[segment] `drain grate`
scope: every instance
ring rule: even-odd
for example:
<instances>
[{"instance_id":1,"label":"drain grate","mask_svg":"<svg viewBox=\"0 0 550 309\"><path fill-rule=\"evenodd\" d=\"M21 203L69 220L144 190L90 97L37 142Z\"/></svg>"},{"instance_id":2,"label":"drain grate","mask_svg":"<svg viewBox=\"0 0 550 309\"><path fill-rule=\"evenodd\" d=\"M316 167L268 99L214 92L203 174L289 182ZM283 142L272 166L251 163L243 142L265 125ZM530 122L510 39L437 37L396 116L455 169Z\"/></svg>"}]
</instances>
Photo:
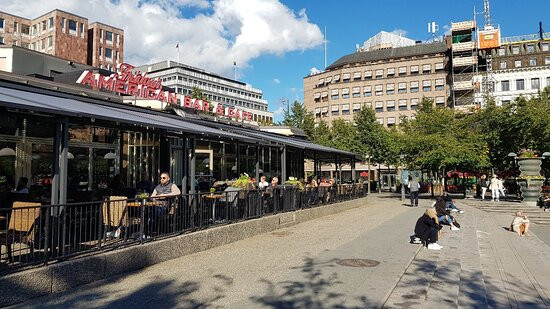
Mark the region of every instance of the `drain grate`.
<instances>
[{"instance_id":1,"label":"drain grate","mask_svg":"<svg viewBox=\"0 0 550 309\"><path fill-rule=\"evenodd\" d=\"M379 265L380 263L379 261L368 259L341 259L336 262L338 265L352 267L375 267Z\"/></svg>"}]
</instances>

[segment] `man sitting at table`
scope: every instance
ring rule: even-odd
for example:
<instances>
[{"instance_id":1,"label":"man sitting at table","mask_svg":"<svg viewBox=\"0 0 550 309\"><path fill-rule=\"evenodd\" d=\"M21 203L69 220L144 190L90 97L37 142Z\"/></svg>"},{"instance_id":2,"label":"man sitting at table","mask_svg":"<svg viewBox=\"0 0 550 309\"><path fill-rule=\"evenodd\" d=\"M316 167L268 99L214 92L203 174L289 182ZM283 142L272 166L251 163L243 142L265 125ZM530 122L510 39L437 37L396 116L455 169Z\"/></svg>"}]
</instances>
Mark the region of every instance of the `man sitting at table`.
<instances>
[{"instance_id":1,"label":"man sitting at table","mask_svg":"<svg viewBox=\"0 0 550 309\"><path fill-rule=\"evenodd\" d=\"M176 197L181 194L180 189L174 184L170 182L170 176L168 172L163 172L160 176L160 184L156 186L151 195L152 198L157 197L152 201L165 200L158 197L166 197L168 198L173 197L168 201L164 201L153 207L153 211L150 215L150 217L147 221L148 225L148 228L150 232L155 230L162 231L166 224L163 220L159 220L166 216L168 209L171 205L175 204Z\"/></svg>"},{"instance_id":2,"label":"man sitting at table","mask_svg":"<svg viewBox=\"0 0 550 309\"><path fill-rule=\"evenodd\" d=\"M168 172L163 172L160 176L160 184L157 185L153 191L153 192L150 197L163 196L171 196L180 195L181 193L180 189L174 184L170 182L170 176Z\"/></svg>"}]
</instances>

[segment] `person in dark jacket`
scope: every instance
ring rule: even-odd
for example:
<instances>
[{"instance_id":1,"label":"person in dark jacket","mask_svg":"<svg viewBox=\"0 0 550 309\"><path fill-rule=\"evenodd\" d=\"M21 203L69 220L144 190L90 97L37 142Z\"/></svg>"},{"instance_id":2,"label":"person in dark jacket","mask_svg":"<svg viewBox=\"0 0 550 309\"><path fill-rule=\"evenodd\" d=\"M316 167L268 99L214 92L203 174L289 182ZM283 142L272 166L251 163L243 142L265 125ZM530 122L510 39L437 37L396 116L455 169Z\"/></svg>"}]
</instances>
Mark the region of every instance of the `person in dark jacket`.
<instances>
[{"instance_id":1,"label":"person in dark jacket","mask_svg":"<svg viewBox=\"0 0 550 309\"><path fill-rule=\"evenodd\" d=\"M423 215L417 221L415 227L415 236L427 244L427 248L431 250L439 250L444 248L437 243L438 239L438 233L440 229L440 224L439 226L436 210L433 208L428 208Z\"/></svg>"},{"instance_id":2,"label":"person in dark jacket","mask_svg":"<svg viewBox=\"0 0 550 309\"><path fill-rule=\"evenodd\" d=\"M459 230L459 226L455 219L450 214L450 210L447 208L446 203L447 205L445 198L441 197L439 197L436 202L434 206L436 211L439 222L440 223L442 223L450 225L452 231L453 230Z\"/></svg>"}]
</instances>

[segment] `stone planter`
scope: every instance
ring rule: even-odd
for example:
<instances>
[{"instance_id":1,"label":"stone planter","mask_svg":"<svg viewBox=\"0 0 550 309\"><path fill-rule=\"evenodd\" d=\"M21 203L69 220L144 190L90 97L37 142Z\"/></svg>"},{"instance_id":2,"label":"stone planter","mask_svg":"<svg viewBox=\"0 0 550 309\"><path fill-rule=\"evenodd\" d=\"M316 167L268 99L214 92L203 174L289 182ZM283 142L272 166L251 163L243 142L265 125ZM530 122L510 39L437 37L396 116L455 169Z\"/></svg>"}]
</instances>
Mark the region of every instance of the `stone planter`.
<instances>
[{"instance_id":1,"label":"stone planter","mask_svg":"<svg viewBox=\"0 0 550 309\"><path fill-rule=\"evenodd\" d=\"M542 161L542 158L519 158L518 162L521 173L518 181L522 192L523 202L530 206L536 206L541 193L541 187L543 183L543 179L540 173Z\"/></svg>"}]
</instances>

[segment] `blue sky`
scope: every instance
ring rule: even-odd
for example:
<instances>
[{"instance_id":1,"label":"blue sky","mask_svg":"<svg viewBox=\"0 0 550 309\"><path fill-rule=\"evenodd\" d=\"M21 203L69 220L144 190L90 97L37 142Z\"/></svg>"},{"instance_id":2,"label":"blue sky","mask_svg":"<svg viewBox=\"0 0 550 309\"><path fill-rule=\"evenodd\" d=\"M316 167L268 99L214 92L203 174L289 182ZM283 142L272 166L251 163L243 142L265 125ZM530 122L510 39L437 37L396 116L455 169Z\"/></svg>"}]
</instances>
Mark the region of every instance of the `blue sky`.
<instances>
[{"instance_id":1,"label":"blue sky","mask_svg":"<svg viewBox=\"0 0 550 309\"><path fill-rule=\"evenodd\" d=\"M305 7L309 21L319 26L322 31L326 25L328 41L327 65L346 54L354 52L355 44L360 44L368 38L382 30L391 31L398 29L406 31L406 36L416 40L426 40L430 37L427 32L427 22L434 21L440 25L440 35L445 32L444 26L453 21L472 19L474 3L477 11L482 12L483 1L461 0L424 0L420 1L402 0L364 1L343 0L337 1L306 1L295 0L282 2L296 12ZM293 51L281 56L264 55L251 61L251 66L243 71L243 81L250 83L255 87L263 90L265 98L269 101L270 109L274 111L282 106L281 99L285 98L303 100L303 77L307 75L312 67L323 68L324 62L323 45L304 51ZM542 0L525 0L521 1L505 0L491 0L491 23L500 25L504 37L538 32L538 22L542 21L545 32L550 32L550 1ZM478 15L478 23L483 24L483 15ZM279 80L279 85L274 81L275 77ZM275 120L281 120L280 113Z\"/></svg>"}]
</instances>

